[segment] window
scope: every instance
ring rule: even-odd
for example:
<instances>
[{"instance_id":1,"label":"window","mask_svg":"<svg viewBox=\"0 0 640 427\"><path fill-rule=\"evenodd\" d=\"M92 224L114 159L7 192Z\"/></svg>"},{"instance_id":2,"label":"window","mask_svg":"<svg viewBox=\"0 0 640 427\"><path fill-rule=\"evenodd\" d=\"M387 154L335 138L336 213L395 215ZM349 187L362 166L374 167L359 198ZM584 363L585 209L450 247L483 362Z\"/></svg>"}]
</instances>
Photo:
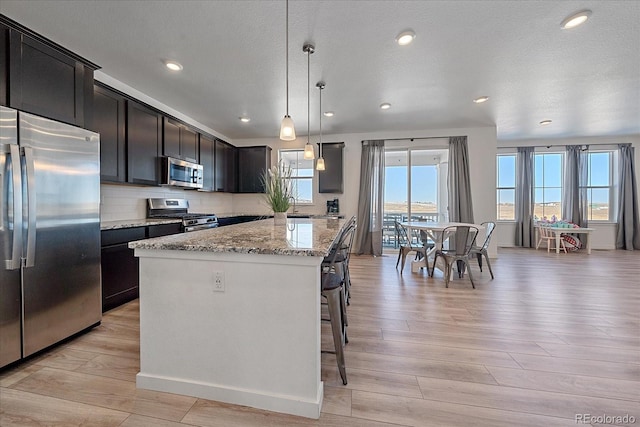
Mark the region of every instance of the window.
<instances>
[{"instance_id":1,"label":"window","mask_svg":"<svg viewBox=\"0 0 640 427\"><path fill-rule=\"evenodd\" d=\"M314 160L307 160L303 158L304 150L301 149L297 150L279 150L279 158L285 165L290 167L292 171L293 192L296 204L311 204L313 201L313 186L314 164Z\"/></svg>"},{"instance_id":2,"label":"window","mask_svg":"<svg viewBox=\"0 0 640 427\"><path fill-rule=\"evenodd\" d=\"M546 217L550 219L555 215L557 219L562 219L562 188L564 164L563 160L565 156L561 153L539 153L534 155L534 215L540 218Z\"/></svg>"},{"instance_id":3,"label":"window","mask_svg":"<svg viewBox=\"0 0 640 427\"><path fill-rule=\"evenodd\" d=\"M587 218L590 221L609 221L613 212L611 208L612 204L611 199L614 193L612 190L613 156L613 152L588 152L588 159L587 196L588 207Z\"/></svg>"},{"instance_id":4,"label":"window","mask_svg":"<svg viewBox=\"0 0 640 427\"><path fill-rule=\"evenodd\" d=\"M498 155L497 162L497 220L515 220L515 204L516 168L516 154Z\"/></svg>"}]
</instances>

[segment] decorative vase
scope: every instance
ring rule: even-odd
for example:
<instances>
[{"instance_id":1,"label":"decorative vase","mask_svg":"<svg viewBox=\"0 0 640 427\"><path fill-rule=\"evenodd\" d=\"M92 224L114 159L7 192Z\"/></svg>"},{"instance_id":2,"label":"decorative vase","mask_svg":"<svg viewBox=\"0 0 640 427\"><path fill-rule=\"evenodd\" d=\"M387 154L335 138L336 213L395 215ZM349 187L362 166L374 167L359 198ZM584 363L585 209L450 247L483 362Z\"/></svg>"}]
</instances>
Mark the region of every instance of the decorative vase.
<instances>
[{"instance_id":1,"label":"decorative vase","mask_svg":"<svg viewBox=\"0 0 640 427\"><path fill-rule=\"evenodd\" d=\"M287 219L287 213L285 212L274 212L274 225L286 225Z\"/></svg>"}]
</instances>

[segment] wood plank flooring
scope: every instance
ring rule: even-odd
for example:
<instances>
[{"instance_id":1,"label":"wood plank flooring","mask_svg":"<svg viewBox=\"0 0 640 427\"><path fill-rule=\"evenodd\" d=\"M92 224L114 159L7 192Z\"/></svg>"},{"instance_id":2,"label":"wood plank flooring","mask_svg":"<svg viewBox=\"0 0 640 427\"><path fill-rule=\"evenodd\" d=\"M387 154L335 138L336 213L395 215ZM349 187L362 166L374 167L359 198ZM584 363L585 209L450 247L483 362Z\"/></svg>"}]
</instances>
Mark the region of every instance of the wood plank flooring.
<instances>
[{"instance_id":1,"label":"wood plank flooring","mask_svg":"<svg viewBox=\"0 0 640 427\"><path fill-rule=\"evenodd\" d=\"M472 289L468 278L454 278L447 290L440 272L430 279L423 273L412 273L407 265L402 276L395 267L395 251L378 258L352 256L352 304L348 307L350 343L346 347L348 386L342 386L333 355L322 354L322 376L325 386L323 412L319 421L188 397L136 389L135 376L139 369L138 301L107 312L100 327L0 373L0 426L121 426L125 427L236 426L574 426L576 414L633 416L640 424L640 251L594 251L590 256L583 253L557 254L542 251L502 248L493 264L495 279L473 266L477 289ZM329 326L323 324L322 346L330 350L332 344Z\"/></svg>"}]
</instances>

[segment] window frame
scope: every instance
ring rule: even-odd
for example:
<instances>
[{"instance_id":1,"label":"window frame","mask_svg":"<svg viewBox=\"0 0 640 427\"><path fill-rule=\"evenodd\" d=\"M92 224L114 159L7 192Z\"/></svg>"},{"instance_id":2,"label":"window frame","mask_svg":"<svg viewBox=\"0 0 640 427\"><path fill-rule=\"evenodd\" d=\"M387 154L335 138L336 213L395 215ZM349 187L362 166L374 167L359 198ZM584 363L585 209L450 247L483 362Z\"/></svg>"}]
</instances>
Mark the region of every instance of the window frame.
<instances>
[{"instance_id":1,"label":"window frame","mask_svg":"<svg viewBox=\"0 0 640 427\"><path fill-rule=\"evenodd\" d=\"M546 203L544 197L545 189L560 189L559 214L558 219L562 219L563 205L563 201L565 185L564 179L565 173L565 166L566 156L564 151L555 151L534 152L534 162L533 185L533 190L532 213L535 218L536 214L535 211L536 199L535 195L537 189L542 189L543 193L543 199L542 206L543 212L539 219L546 217L550 220L552 215L544 215L544 204ZM540 185L541 186L536 185L535 161L537 156L547 156L549 155L560 155L560 186L556 187ZM544 163L543 165L543 185L544 183Z\"/></svg>"},{"instance_id":2,"label":"window frame","mask_svg":"<svg viewBox=\"0 0 640 427\"><path fill-rule=\"evenodd\" d=\"M311 202L305 202L307 201L302 202L298 199L298 195L294 193L295 203L296 206L310 206L314 205L314 199L315 177L315 170L312 165L312 176L306 176L302 177L298 176L290 176L295 189L299 188L298 187L298 180L302 181L307 180L311 182ZM282 153L290 153L294 152L298 153L300 159L303 159L304 152L304 148L290 148L286 149L278 149L278 164L282 159ZM292 167L292 169L299 169L296 167Z\"/></svg>"},{"instance_id":3,"label":"window frame","mask_svg":"<svg viewBox=\"0 0 640 427\"><path fill-rule=\"evenodd\" d=\"M496 220L502 222L515 222L515 200L517 184L517 153L498 153L496 156ZM503 187L499 186L500 179L499 166L499 157L514 157L514 187ZM513 218L507 219L500 219L500 190L513 190L514 205L514 213Z\"/></svg>"},{"instance_id":4,"label":"window frame","mask_svg":"<svg viewBox=\"0 0 640 427\"><path fill-rule=\"evenodd\" d=\"M608 189L609 192L608 197L609 208L608 209L608 219L594 219L590 218L592 210L591 204L587 202L587 218L588 222L603 223L609 223L613 222L615 206L615 193L614 172L615 162L614 164L615 152L612 150L589 150L588 155L588 173L591 173L591 154L598 154L607 153L609 156L609 173L608 179L609 185L605 186L597 185L591 185L587 184L585 187L587 194L587 201L590 201L590 190L597 189Z\"/></svg>"}]
</instances>

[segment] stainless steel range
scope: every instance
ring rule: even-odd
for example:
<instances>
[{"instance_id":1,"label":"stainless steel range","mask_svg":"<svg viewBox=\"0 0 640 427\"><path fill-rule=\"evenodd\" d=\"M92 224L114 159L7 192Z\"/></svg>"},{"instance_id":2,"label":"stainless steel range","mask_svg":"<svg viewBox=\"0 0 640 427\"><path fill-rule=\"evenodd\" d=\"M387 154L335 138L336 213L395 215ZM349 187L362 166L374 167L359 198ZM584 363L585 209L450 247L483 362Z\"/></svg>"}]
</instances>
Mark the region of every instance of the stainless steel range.
<instances>
[{"instance_id":1,"label":"stainless steel range","mask_svg":"<svg viewBox=\"0 0 640 427\"><path fill-rule=\"evenodd\" d=\"M218 227L219 223L215 214L188 213L189 203L187 199L180 199L149 198L147 208L147 218L177 218L182 220L183 231L188 232Z\"/></svg>"}]
</instances>

